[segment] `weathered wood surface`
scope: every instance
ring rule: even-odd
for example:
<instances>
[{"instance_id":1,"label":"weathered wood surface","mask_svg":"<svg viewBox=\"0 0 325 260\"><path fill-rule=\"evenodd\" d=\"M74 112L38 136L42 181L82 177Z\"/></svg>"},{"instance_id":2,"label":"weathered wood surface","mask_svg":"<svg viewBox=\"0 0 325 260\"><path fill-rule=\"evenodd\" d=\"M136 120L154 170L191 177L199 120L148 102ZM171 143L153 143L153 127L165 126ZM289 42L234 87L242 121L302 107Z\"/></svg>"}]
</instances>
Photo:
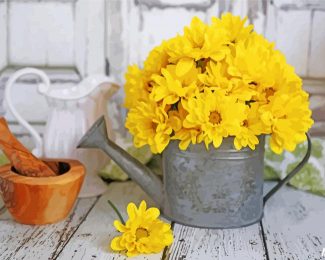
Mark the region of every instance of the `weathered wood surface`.
<instances>
[{"instance_id":1,"label":"weathered wood surface","mask_svg":"<svg viewBox=\"0 0 325 260\"><path fill-rule=\"evenodd\" d=\"M174 236L175 240L173 244L166 254L167 259L191 259L199 260L203 259L207 260L212 259L223 259L254 260L262 260L266 258L263 242L262 232L259 223L248 227L237 229L218 230L193 228L175 224L174 229Z\"/></svg>"},{"instance_id":2,"label":"weathered wood surface","mask_svg":"<svg viewBox=\"0 0 325 260\"><path fill-rule=\"evenodd\" d=\"M325 248L325 198L314 195L288 187L284 187L279 193L274 195L267 203L264 211L265 215L262 221L266 245L266 249L270 259L285 260L306 260L325 259L325 255L322 259L322 253Z\"/></svg>"},{"instance_id":3,"label":"weathered wood surface","mask_svg":"<svg viewBox=\"0 0 325 260\"><path fill-rule=\"evenodd\" d=\"M175 240L171 247L159 254L139 256L133 259L166 260L190 259L197 260L201 259L238 260L293 260L322 259L322 252L325 247L325 198L320 197L285 186L281 191L268 201L265 210L265 215L261 223L240 229L218 230L198 229L175 224L173 228ZM106 201L110 198L126 218L126 205L131 201L138 203L143 199L147 201L149 205L153 205L151 201L139 187L133 182L111 183L108 192L99 199L81 199L76 206L75 210L66 221L53 225L41 227L34 227L17 224L12 221L7 212L4 214L0 209L0 259L57 259L61 260L72 259L127 259L124 255L112 252L109 248L109 244L112 238L118 234L112 224L117 217ZM275 184L267 183L266 190Z\"/></svg>"},{"instance_id":4,"label":"weathered wood surface","mask_svg":"<svg viewBox=\"0 0 325 260\"><path fill-rule=\"evenodd\" d=\"M3 213L0 217L0 260L19 260L23 259L28 260L34 260L38 259L42 260L47 259L55 259L56 257L64 247L79 226L83 221L98 199L96 198L91 198L89 199L79 199L76 204L74 209L66 220L53 225L39 226L32 226L19 224L13 221L7 210L4 214L1 210L0 214Z\"/></svg>"},{"instance_id":5,"label":"weathered wood surface","mask_svg":"<svg viewBox=\"0 0 325 260\"><path fill-rule=\"evenodd\" d=\"M124 255L117 254L109 250L109 243L118 233L113 226L113 221L118 218L107 202L109 199L113 202L122 214L125 220L126 218L126 207L129 202L133 202L137 204L143 199L150 205L152 205L151 201L145 193L133 182L126 182L124 183L114 183L110 184L108 192L103 195L82 224L59 256L58 259L62 260L71 259L80 260L99 259L103 260L112 259L127 259ZM133 259L146 259L150 260L161 259L163 253L144 256L140 256Z\"/></svg>"}]
</instances>

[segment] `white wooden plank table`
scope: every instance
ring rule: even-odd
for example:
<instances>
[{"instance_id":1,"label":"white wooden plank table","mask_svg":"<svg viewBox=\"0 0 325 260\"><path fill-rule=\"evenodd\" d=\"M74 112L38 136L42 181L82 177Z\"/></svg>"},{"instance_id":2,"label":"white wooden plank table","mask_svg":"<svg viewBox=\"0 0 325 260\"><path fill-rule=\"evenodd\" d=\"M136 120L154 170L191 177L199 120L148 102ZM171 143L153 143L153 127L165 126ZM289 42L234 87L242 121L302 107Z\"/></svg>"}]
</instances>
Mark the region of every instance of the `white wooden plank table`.
<instances>
[{"instance_id":1,"label":"white wooden plank table","mask_svg":"<svg viewBox=\"0 0 325 260\"><path fill-rule=\"evenodd\" d=\"M234 260L269 260L277 259L290 260L325 259L322 255L325 245L325 198L299 191L286 186L267 203L263 220L259 223L245 228L224 230L216 229L199 229L173 224L174 236L174 243L159 254L137 256L132 259L145 259L149 260L168 259L198 259L207 260L211 259ZM79 199L69 217L64 221L53 225L41 226L31 226L18 224L13 221L7 211L0 211L0 259L24 259L29 260L42 259L57 259L61 260L76 259L126 259L126 257L111 251L108 246L110 241L117 233L112 224L117 217L106 201L110 199L126 217L125 209L127 204L132 201L138 203L144 198L149 205L153 205L151 199L132 181L121 183L110 183L108 192L100 197L87 199ZM273 184L267 183L264 190L268 190Z\"/></svg>"}]
</instances>

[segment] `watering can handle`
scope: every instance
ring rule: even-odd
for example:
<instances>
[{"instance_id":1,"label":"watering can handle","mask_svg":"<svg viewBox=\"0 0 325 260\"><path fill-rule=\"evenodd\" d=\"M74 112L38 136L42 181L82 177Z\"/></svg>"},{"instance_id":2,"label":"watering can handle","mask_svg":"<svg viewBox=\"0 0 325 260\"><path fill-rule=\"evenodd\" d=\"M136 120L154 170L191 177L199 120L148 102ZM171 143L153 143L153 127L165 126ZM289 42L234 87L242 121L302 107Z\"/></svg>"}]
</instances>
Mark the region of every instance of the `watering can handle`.
<instances>
[{"instance_id":1,"label":"watering can handle","mask_svg":"<svg viewBox=\"0 0 325 260\"><path fill-rule=\"evenodd\" d=\"M304 157L300 163L283 179L264 196L263 200L264 204L266 203L269 198L277 192L280 188L288 183L303 167L308 161L309 159L310 158L312 145L310 137L308 133L306 133L307 139L308 144L307 151Z\"/></svg>"},{"instance_id":2,"label":"watering can handle","mask_svg":"<svg viewBox=\"0 0 325 260\"><path fill-rule=\"evenodd\" d=\"M50 86L50 81L48 77L43 71L33 68L25 68L15 72L8 80L6 84L5 91L5 100L9 110L21 125L30 133L34 140L36 146L33 150L33 154L38 157L43 155L43 143L42 139L38 133L18 112L14 106L12 100L12 88L16 80L22 76L25 75L31 74L39 76L46 86Z\"/></svg>"}]
</instances>

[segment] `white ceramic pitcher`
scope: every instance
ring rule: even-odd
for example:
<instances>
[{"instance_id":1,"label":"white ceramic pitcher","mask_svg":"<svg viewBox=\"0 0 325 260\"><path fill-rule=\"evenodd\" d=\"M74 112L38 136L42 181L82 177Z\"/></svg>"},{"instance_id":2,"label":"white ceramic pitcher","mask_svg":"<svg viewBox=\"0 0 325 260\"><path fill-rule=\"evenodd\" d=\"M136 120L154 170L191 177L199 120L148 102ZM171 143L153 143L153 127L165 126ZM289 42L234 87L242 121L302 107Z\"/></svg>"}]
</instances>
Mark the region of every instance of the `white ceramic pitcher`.
<instances>
[{"instance_id":1,"label":"white ceramic pitcher","mask_svg":"<svg viewBox=\"0 0 325 260\"><path fill-rule=\"evenodd\" d=\"M96 173L108 162L107 157L101 150L77 150L76 145L80 139L99 116L104 115L108 120L107 111L107 102L112 95L117 91L119 87L115 80L110 77L99 75L93 75L86 78L78 84L51 85L48 77L43 71L33 68L24 68L14 73L7 82L5 92L5 100L9 110L17 120L31 135L35 143L34 155L39 157L54 158L70 158L77 159L85 165L87 171L85 180L79 196L82 197L88 197L100 195L106 191L107 186ZM42 83L38 85L38 92L46 97L50 109L49 112L43 139L39 134L17 111L12 101L12 89L16 80L22 76L28 74L32 74L41 78ZM110 125L108 125L110 135L111 134Z\"/></svg>"}]
</instances>

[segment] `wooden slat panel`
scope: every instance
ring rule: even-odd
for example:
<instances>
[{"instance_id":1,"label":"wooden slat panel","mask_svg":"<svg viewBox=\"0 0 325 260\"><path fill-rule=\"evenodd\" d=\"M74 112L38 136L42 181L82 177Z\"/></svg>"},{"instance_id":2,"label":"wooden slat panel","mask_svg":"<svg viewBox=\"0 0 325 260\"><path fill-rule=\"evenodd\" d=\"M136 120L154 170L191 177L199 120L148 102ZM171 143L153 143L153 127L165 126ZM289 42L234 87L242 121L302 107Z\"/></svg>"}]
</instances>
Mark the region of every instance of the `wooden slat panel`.
<instances>
[{"instance_id":1,"label":"wooden slat panel","mask_svg":"<svg viewBox=\"0 0 325 260\"><path fill-rule=\"evenodd\" d=\"M75 63L81 76L86 76L95 73L105 73L105 0L81 0L76 2L75 19L75 56Z\"/></svg>"},{"instance_id":2,"label":"wooden slat panel","mask_svg":"<svg viewBox=\"0 0 325 260\"><path fill-rule=\"evenodd\" d=\"M192 260L211 259L222 260L229 259L252 260L261 260L266 259L261 230L259 224L256 224L248 227L237 229L218 230L193 228L175 224L174 229L174 233L175 241L167 253L167 259L177 259Z\"/></svg>"},{"instance_id":3,"label":"wooden slat panel","mask_svg":"<svg viewBox=\"0 0 325 260\"><path fill-rule=\"evenodd\" d=\"M7 66L7 2L1 2L0 0L0 71ZM1 92L0 93L1 96Z\"/></svg>"},{"instance_id":4,"label":"wooden slat panel","mask_svg":"<svg viewBox=\"0 0 325 260\"><path fill-rule=\"evenodd\" d=\"M137 33L133 31L129 33L128 30L129 29L128 20L130 18L131 14L128 9L128 5L133 3L129 1L106 1L106 57L109 62L109 73L115 77L120 81L124 81L124 73L128 63L127 47L129 43L129 38L131 33ZM133 19L133 26L135 26L135 22ZM131 10L134 11L134 8Z\"/></svg>"},{"instance_id":5,"label":"wooden slat panel","mask_svg":"<svg viewBox=\"0 0 325 260\"><path fill-rule=\"evenodd\" d=\"M325 198L314 195L288 187L285 187L281 190L268 201L265 208L265 216L262 222L265 234L266 245L269 256L269 259L285 260L289 259L291 260L322 259L321 254L324 247L325 249L325 230L324 226L325 214Z\"/></svg>"},{"instance_id":6,"label":"wooden slat panel","mask_svg":"<svg viewBox=\"0 0 325 260\"><path fill-rule=\"evenodd\" d=\"M58 258L62 260L71 259L99 259L103 260L110 259L126 259L126 257L117 253L114 253L109 250L109 243L118 233L113 226L113 221L118 218L115 213L111 208L107 202L108 199L112 201L118 208L124 217L126 216L126 207L129 202L135 202L137 205L143 198L151 205L151 200L144 193L134 182L126 182L124 183L114 183L110 184L108 192L101 197L87 218L70 240ZM133 259L145 259L150 260L161 259L162 252L161 254L147 255L143 255Z\"/></svg>"},{"instance_id":7,"label":"wooden slat panel","mask_svg":"<svg viewBox=\"0 0 325 260\"><path fill-rule=\"evenodd\" d=\"M74 34L73 7L75 5L71 2L35 2L15 1L9 3L9 15L8 19L9 27L8 35L9 39L9 63L12 65L26 65L49 66L74 66Z\"/></svg>"},{"instance_id":8,"label":"wooden slat panel","mask_svg":"<svg viewBox=\"0 0 325 260\"><path fill-rule=\"evenodd\" d=\"M162 0L158 1L144 0L139 0L139 4L140 3L147 6L153 8L151 7L163 8L167 6L180 6L190 8L203 8L207 7L213 3L213 0L177 0L179 1L171 0Z\"/></svg>"},{"instance_id":9,"label":"wooden slat panel","mask_svg":"<svg viewBox=\"0 0 325 260\"><path fill-rule=\"evenodd\" d=\"M308 77L316 77L325 78L325 31L324 27L319 25L324 24L325 18L325 11L314 11L311 32L311 39L309 63L308 72Z\"/></svg>"},{"instance_id":10,"label":"wooden slat panel","mask_svg":"<svg viewBox=\"0 0 325 260\"><path fill-rule=\"evenodd\" d=\"M78 227L83 221L97 200L97 198L92 198L88 199L80 199L77 203L74 209L66 220L56 224L43 226L33 226L18 224L12 220L8 212L0 216L0 260L12 260L17 259L34 260L38 259L42 260L47 259L54 259L59 253Z\"/></svg>"},{"instance_id":11,"label":"wooden slat panel","mask_svg":"<svg viewBox=\"0 0 325 260\"><path fill-rule=\"evenodd\" d=\"M278 9L275 13L276 17L275 18L276 25L275 38L277 48L284 52L287 58L287 61L296 68L296 72L301 76L306 76L307 72L308 55L309 45L310 32L311 16L311 11L280 10Z\"/></svg>"},{"instance_id":12,"label":"wooden slat panel","mask_svg":"<svg viewBox=\"0 0 325 260\"><path fill-rule=\"evenodd\" d=\"M275 7L276 5L278 9L279 8L286 10L292 10L301 9L299 10L305 9L307 10L325 8L325 2L322 0L273 0Z\"/></svg>"}]
</instances>

